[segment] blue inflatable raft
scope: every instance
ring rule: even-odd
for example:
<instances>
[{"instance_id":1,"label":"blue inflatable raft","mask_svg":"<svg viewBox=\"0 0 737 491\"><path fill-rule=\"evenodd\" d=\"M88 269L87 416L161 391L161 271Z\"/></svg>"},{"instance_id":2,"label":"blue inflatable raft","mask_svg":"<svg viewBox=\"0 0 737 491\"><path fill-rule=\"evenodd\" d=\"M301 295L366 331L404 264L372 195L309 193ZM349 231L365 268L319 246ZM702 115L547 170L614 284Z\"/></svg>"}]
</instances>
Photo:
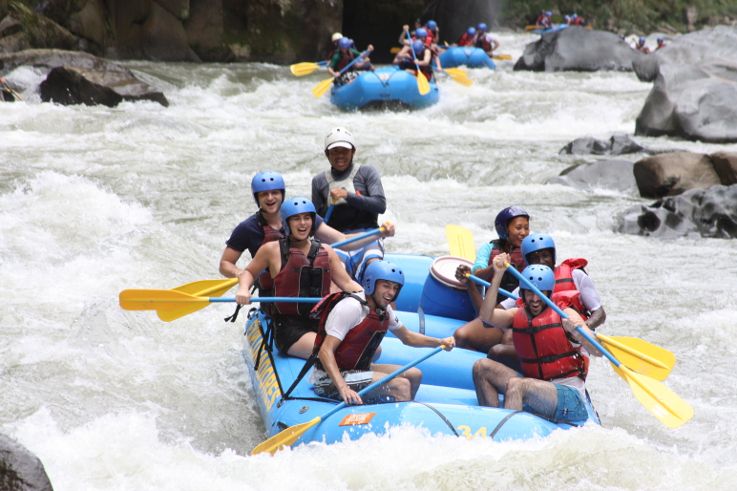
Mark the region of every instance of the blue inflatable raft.
<instances>
[{"instance_id":1,"label":"blue inflatable raft","mask_svg":"<svg viewBox=\"0 0 737 491\"><path fill-rule=\"evenodd\" d=\"M444 52L440 54L440 61L443 67L455 67L464 65L470 68L481 68L486 67L490 69L496 68L496 64L481 48L473 47L468 47L452 46L447 48Z\"/></svg>"},{"instance_id":2,"label":"blue inflatable raft","mask_svg":"<svg viewBox=\"0 0 737 491\"><path fill-rule=\"evenodd\" d=\"M571 428L570 424L557 424L526 412L478 406L471 372L474 361L486 356L482 353L461 349L455 349L449 352L441 352L417 365L423 371L423 381L414 401L408 402L346 406L307 430L295 443L322 442L330 443L342 441L345 436L356 439L367 433L384 434L390 426L407 424L422 428L433 434L491 438L497 441L545 436L555 430ZM245 331L246 341L243 353L257 398L259 408L269 438L291 426L324 416L339 403L317 396L312 389L309 372L298 384L287 400L282 396L298 375L306 361L280 354L277 348L268 349L268 316L255 308L250 314ZM465 291L457 289L447 274L462 259L446 257L435 259L424 256L387 254L387 259L399 265L405 273L405 284L397 303L397 312L403 324L410 329L438 337L448 336L474 315ZM428 353L430 349L406 347L396 337L386 336L381 345L381 354L377 362L404 365ZM589 403L589 419L578 423L600 422L593 408Z\"/></svg>"},{"instance_id":3,"label":"blue inflatable raft","mask_svg":"<svg viewBox=\"0 0 737 491\"><path fill-rule=\"evenodd\" d=\"M439 99L439 93L435 81L430 81L430 92L424 96L419 94L416 77L408 71L402 70L394 66L377 67L374 71L360 71L352 81L343 85L333 87L331 91L331 102L341 109L346 110L353 110L374 107L389 107L396 106L413 109L420 109L437 103Z\"/></svg>"}]
</instances>

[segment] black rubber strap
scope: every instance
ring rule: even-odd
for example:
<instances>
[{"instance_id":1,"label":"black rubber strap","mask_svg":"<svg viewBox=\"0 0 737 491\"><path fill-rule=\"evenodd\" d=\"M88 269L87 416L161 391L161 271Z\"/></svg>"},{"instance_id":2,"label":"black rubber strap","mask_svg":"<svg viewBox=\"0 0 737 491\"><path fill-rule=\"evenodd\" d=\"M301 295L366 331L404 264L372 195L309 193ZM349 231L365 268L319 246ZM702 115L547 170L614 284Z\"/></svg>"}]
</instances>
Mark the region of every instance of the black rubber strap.
<instances>
[{"instance_id":1,"label":"black rubber strap","mask_svg":"<svg viewBox=\"0 0 737 491\"><path fill-rule=\"evenodd\" d=\"M489 435L489 437L493 440L495 436L498 432L509 419L515 415L520 413L524 411L518 410L508 414L500 421L494 429Z\"/></svg>"}]
</instances>

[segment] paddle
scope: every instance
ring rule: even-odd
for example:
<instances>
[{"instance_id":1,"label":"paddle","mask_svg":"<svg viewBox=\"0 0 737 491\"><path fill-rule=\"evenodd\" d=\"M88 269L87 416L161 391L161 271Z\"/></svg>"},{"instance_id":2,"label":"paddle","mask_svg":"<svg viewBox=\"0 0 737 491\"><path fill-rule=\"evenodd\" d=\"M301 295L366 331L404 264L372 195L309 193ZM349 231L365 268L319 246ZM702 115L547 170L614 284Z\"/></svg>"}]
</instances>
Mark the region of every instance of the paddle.
<instances>
[{"instance_id":1,"label":"paddle","mask_svg":"<svg viewBox=\"0 0 737 491\"><path fill-rule=\"evenodd\" d=\"M451 67L439 70L443 72L450 76L452 80L460 84L468 87L474 83L468 76L464 69Z\"/></svg>"},{"instance_id":2,"label":"paddle","mask_svg":"<svg viewBox=\"0 0 737 491\"><path fill-rule=\"evenodd\" d=\"M208 297L196 296L177 290L133 289L122 290L119 296L119 302L121 307L126 310L156 310L158 317L166 323L202 309L212 303L230 303L235 302L235 297ZM252 297L251 302L317 303L322 299L314 297Z\"/></svg>"},{"instance_id":3,"label":"paddle","mask_svg":"<svg viewBox=\"0 0 737 491\"><path fill-rule=\"evenodd\" d=\"M614 366L614 371L628 383L635 396L645 408L665 425L670 428L676 428L684 424L693 417L693 408L670 389L659 381L651 377L636 373L625 366L587 332L581 326L577 326L576 330L580 334L606 357ZM511 265L506 263L507 270L514 275L550 307L554 310L563 318L567 318L567 315L534 285Z\"/></svg>"},{"instance_id":4,"label":"paddle","mask_svg":"<svg viewBox=\"0 0 737 491\"><path fill-rule=\"evenodd\" d=\"M225 279L215 279L195 281L172 289L178 291L186 293L193 296L220 296L238 283L238 278L229 278Z\"/></svg>"},{"instance_id":5,"label":"paddle","mask_svg":"<svg viewBox=\"0 0 737 491\"><path fill-rule=\"evenodd\" d=\"M430 88L429 83L425 75L420 69L413 47L411 46L412 42L409 31L406 32L407 37L410 42L410 51L412 55L416 69L417 73L417 83L418 91L420 95L425 95L430 92Z\"/></svg>"},{"instance_id":6,"label":"paddle","mask_svg":"<svg viewBox=\"0 0 737 491\"><path fill-rule=\"evenodd\" d=\"M23 99L18 92L13 89L1 76L0 79L0 88L1 88L9 92L15 100L19 102L23 102Z\"/></svg>"},{"instance_id":7,"label":"paddle","mask_svg":"<svg viewBox=\"0 0 737 491\"><path fill-rule=\"evenodd\" d=\"M331 248L338 248L352 243L374 235L380 235L384 230L383 226L379 228L367 231L341 241L331 244Z\"/></svg>"},{"instance_id":8,"label":"paddle","mask_svg":"<svg viewBox=\"0 0 737 491\"><path fill-rule=\"evenodd\" d=\"M448 224L445 228L446 237L449 244L450 254L453 256L460 257L473 262L475 260L476 252L474 246L472 233L468 228L452 224Z\"/></svg>"},{"instance_id":9,"label":"paddle","mask_svg":"<svg viewBox=\"0 0 737 491\"><path fill-rule=\"evenodd\" d=\"M666 379L675 364L675 355L670 351L639 338L618 336L608 336L595 332L597 339L621 361L623 365L634 371L654 378L661 381ZM490 287L490 283L472 274L467 274L468 278L479 285ZM520 297L499 287L499 293L515 300Z\"/></svg>"},{"instance_id":10,"label":"paddle","mask_svg":"<svg viewBox=\"0 0 737 491\"><path fill-rule=\"evenodd\" d=\"M340 71L337 76L325 80L317 84L312 90L313 95L318 98L325 94L330 88L335 80L342 75L351 67L360 60L372 50L368 49L361 53L342 69Z\"/></svg>"},{"instance_id":11,"label":"paddle","mask_svg":"<svg viewBox=\"0 0 737 491\"><path fill-rule=\"evenodd\" d=\"M347 403L341 402L322 416L318 416L309 421L292 426L271 437L258 445L252 450L251 455L267 452L272 454L284 446L290 446L295 442L307 431L338 411L347 406ZM415 366L438 353L444 348L440 346L416 360L405 365L399 368L390 374L374 382L358 392L358 396L362 396L391 380L405 371Z\"/></svg>"},{"instance_id":12,"label":"paddle","mask_svg":"<svg viewBox=\"0 0 737 491\"><path fill-rule=\"evenodd\" d=\"M332 204L328 206L324 219L324 223L328 223L333 213L335 205Z\"/></svg>"},{"instance_id":13,"label":"paddle","mask_svg":"<svg viewBox=\"0 0 737 491\"><path fill-rule=\"evenodd\" d=\"M497 54L492 56L492 59L502 61L510 61L513 59L512 55L508 54Z\"/></svg>"},{"instance_id":14,"label":"paddle","mask_svg":"<svg viewBox=\"0 0 737 491\"><path fill-rule=\"evenodd\" d=\"M326 67L329 61L321 61L319 62L303 62L295 64L290 65L290 70L292 74L298 77L309 75L318 70Z\"/></svg>"}]
</instances>

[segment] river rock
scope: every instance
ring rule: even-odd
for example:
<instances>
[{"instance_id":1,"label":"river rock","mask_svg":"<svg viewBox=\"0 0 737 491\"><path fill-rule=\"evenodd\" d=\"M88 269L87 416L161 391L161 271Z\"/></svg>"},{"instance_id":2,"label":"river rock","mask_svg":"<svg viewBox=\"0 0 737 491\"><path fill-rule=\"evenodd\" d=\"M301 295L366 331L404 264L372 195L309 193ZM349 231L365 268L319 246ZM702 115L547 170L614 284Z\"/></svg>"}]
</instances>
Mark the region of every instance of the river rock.
<instances>
[{"instance_id":1,"label":"river rock","mask_svg":"<svg viewBox=\"0 0 737 491\"><path fill-rule=\"evenodd\" d=\"M4 491L54 491L40 459L23 446L14 440L0 433L0 488Z\"/></svg>"},{"instance_id":2,"label":"river rock","mask_svg":"<svg viewBox=\"0 0 737 491\"><path fill-rule=\"evenodd\" d=\"M619 155L631 153L648 152L646 148L640 145L629 137L629 135L622 133L616 133L611 136L609 140L600 140L589 136L578 138L570 142L559 151L559 154L589 154L602 155L606 154L615 155Z\"/></svg>"},{"instance_id":3,"label":"river rock","mask_svg":"<svg viewBox=\"0 0 737 491\"><path fill-rule=\"evenodd\" d=\"M720 179L721 183L726 185L737 184L737 152L717 152L710 155L711 160L715 170Z\"/></svg>"},{"instance_id":4,"label":"river rock","mask_svg":"<svg viewBox=\"0 0 737 491\"><path fill-rule=\"evenodd\" d=\"M666 196L676 195L693 188L704 188L721 183L719 176L716 172L708 155L685 152L673 152L652 156L635 162L633 170L635 179L641 196L648 198L660 198Z\"/></svg>"},{"instance_id":5,"label":"river rock","mask_svg":"<svg viewBox=\"0 0 737 491\"><path fill-rule=\"evenodd\" d=\"M560 175L550 179L547 183L568 185L583 190L604 189L617 191L622 193L636 195L637 188L633 173L633 165L631 161L614 159L616 160L601 160L594 162L576 164L562 171Z\"/></svg>"},{"instance_id":6,"label":"river rock","mask_svg":"<svg viewBox=\"0 0 737 491\"><path fill-rule=\"evenodd\" d=\"M737 142L737 27L720 26L675 38L669 45L652 55L648 62L636 62L634 66L639 78L647 80L654 79L655 83L636 121L635 134L655 136L665 135L710 142Z\"/></svg>"},{"instance_id":7,"label":"river rock","mask_svg":"<svg viewBox=\"0 0 737 491\"><path fill-rule=\"evenodd\" d=\"M0 64L10 71L19 66L28 65L47 72L47 76L55 68L64 67L65 71L58 71L47 85L42 84L42 100L45 92L47 97L59 103L90 103L95 100L110 102L117 98L107 91L111 90L123 100L151 100L168 107L168 102L164 94L138 79L129 69L118 64L87 53L58 50L27 50L18 53L0 54ZM103 91L94 84L108 90ZM67 95L62 94L66 89Z\"/></svg>"},{"instance_id":8,"label":"river rock","mask_svg":"<svg viewBox=\"0 0 737 491\"><path fill-rule=\"evenodd\" d=\"M617 231L625 233L670 238L678 237L698 233L703 237L720 238L737 238L737 185L726 186L718 185L705 189L694 189L675 197L668 197L660 200L649 206L636 206L627 210L618 218Z\"/></svg>"},{"instance_id":9,"label":"river rock","mask_svg":"<svg viewBox=\"0 0 737 491\"><path fill-rule=\"evenodd\" d=\"M576 25L560 31L543 34L539 40L526 46L522 56L515 64L514 70L550 71L561 71L565 70L580 71L615 70L632 70L633 61L645 55L633 49L620 37L613 33L586 29Z\"/></svg>"}]
</instances>

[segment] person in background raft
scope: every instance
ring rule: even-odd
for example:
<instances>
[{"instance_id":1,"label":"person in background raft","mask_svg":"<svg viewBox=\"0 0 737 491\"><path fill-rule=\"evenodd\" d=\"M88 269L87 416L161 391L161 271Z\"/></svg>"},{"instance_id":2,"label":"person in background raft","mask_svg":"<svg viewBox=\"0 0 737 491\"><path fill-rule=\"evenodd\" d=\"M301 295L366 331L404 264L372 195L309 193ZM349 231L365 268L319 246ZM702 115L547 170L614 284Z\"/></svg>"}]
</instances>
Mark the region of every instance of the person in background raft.
<instances>
[{"instance_id":1,"label":"person in background raft","mask_svg":"<svg viewBox=\"0 0 737 491\"><path fill-rule=\"evenodd\" d=\"M386 211L386 199L379 172L372 166L354 163L356 148L353 134L344 127L336 127L327 134L324 141L324 153L330 165L329 169L319 173L312 178L312 201L319 214L325 217L329 214L328 224L344 233L357 233L377 228L378 215ZM349 272L360 281L361 273L368 263L384 257L383 240L374 239L362 248L351 251L348 258L344 257Z\"/></svg>"},{"instance_id":2,"label":"person in background raft","mask_svg":"<svg viewBox=\"0 0 737 491\"><path fill-rule=\"evenodd\" d=\"M251 288L262 271L267 270L273 282L274 297L324 297L330 293L332 281L343 291L357 293L361 291L361 286L350 278L341 261L331 247L312 238L315 232L316 212L312 202L302 197L288 198L281 207L280 213L285 226L286 237L261 245L253 259L239 276L239 288L235 297L239 305L250 304ZM318 322L308 317L313 305L304 303L273 303L272 317L275 341L281 353L306 359L312 353Z\"/></svg>"},{"instance_id":3,"label":"person in background raft","mask_svg":"<svg viewBox=\"0 0 737 491\"><path fill-rule=\"evenodd\" d=\"M398 39L399 44L403 46L411 44L411 41L420 37L425 41L428 35L427 29L423 27L420 19L416 19L414 26L414 30L410 32L408 24L403 25L403 28ZM407 33L410 33L409 40L408 39ZM428 42L432 42L431 38Z\"/></svg>"},{"instance_id":4,"label":"person in background raft","mask_svg":"<svg viewBox=\"0 0 737 491\"><path fill-rule=\"evenodd\" d=\"M520 247L523 240L529 233L529 215L522 207L512 206L502 209L495 218L495 227L498 238L479 248L472 269L463 265L459 266L456 272L456 278L461 282L467 284L473 305L479 311L483 300L478 286L467 278L467 274L471 273L487 281L491 280L494 274L494 270L491 264L493 258L502 253L508 253L512 263L520 272L525 266ZM502 331L484 325L481 318L477 318L460 327L453 333L459 347L476 350L487 353L502 340ZM516 278L510 273L505 272L501 281L500 286L508 291L514 290L518 285ZM498 303L505 299L500 293L495 301Z\"/></svg>"},{"instance_id":5,"label":"person in background raft","mask_svg":"<svg viewBox=\"0 0 737 491\"><path fill-rule=\"evenodd\" d=\"M238 224L232 232L220 259L219 270L224 277L237 277L244 271L236 265L244 251L248 250L253 259L257 251L264 243L278 240L286 236L280 212L281 206L285 198L285 183L283 177L278 173L271 171L264 171L254 175L251 182L251 191L258 207L258 211L245 220ZM350 237L324 223L321 217L317 216L315 237L322 242L330 244L339 241L343 241ZM263 276L264 283L260 285L260 294L267 296L272 294L270 276L267 274ZM395 226L390 222L384 222L383 227L382 237L394 236ZM375 239L365 239L345 246L346 250L357 249Z\"/></svg>"},{"instance_id":6,"label":"person in background raft","mask_svg":"<svg viewBox=\"0 0 737 491\"><path fill-rule=\"evenodd\" d=\"M459 47L471 46L475 43L476 27L469 27L459 38L456 43Z\"/></svg>"},{"instance_id":7,"label":"person in background raft","mask_svg":"<svg viewBox=\"0 0 737 491\"><path fill-rule=\"evenodd\" d=\"M338 44L339 40L343 37L342 33L338 32L334 32L331 36L330 48L326 57L329 62L338 51Z\"/></svg>"},{"instance_id":8,"label":"person in background raft","mask_svg":"<svg viewBox=\"0 0 737 491\"><path fill-rule=\"evenodd\" d=\"M337 42L338 50L334 53L329 62L327 68L329 73L334 77L341 76L337 81L339 85L346 83L353 79L356 75L352 72L364 70L373 70L373 66L367 56L362 61L358 61L349 68L348 71L340 75L341 70L352 62L355 58L363 54L353 47L353 41L346 37L342 37ZM373 50L373 45L369 44L366 51L370 52Z\"/></svg>"},{"instance_id":9,"label":"person in background raft","mask_svg":"<svg viewBox=\"0 0 737 491\"><path fill-rule=\"evenodd\" d=\"M640 36L637 41L635 47L636 50L641 52L645 54L650 54L650 50L646 45L646 39L644 36Z\"/></svg>"},{"instance_id":10,"label":"person in background raft","mask_svg":"<svg viewBox=\"0 0 737 491\"><path fill-rule=\"evenodd\" d=\"M313 314L318 315L320 320L314 350L318 358L311 378L316 394L344 401L349 404L361 404L390 396L399 402L413 400L422 380L422 372L417 368L411 368L384 385L369 393L363 399L356 393L371 383L398 369L398 365L372 363L375 353L387 331L391 331L406 345L417 347L436 347L442 345L449 351L454 347L454 338L437 339L409 330L403 326L392 309L391 304L398 296L404 283L404 274L397 266L385 261L375 261L367 267L362 283L365 292L357 294L336 293L325 299L313 309Z\"/></svg>"},{"instance_id":11,"label":"person in background raft","mask_svg":"<svg viewBox=\"0 0 737 491\"><path fill-rule=\"evenodd\" d=\"M655 49L655 51L659 50L665 47L666 46L664 38L660 37L658 37L657 40L657 45Z\"/></svg>"},{"instance_id":12,"label":"person in background raft","mask_svg":"<svg viewBox=\"0 0 737 491\"><path fill-rule=\"evenodd\" d=\"M431 49L423 43L421 39L415 39L411 45L405 45L395 57L393 63L401 69L406 70L416 75L417 66L429 82L433 76L433 69L432 64L433 54Z\"/></svg>"},{"instance_id":13,"label":"person in background raft","mask_svg":"<svg viewBox=\"0 0 737 491\"><path fill-rule=\"evenodd\" d=\"M435 20L428 20L424 28L428 31L428 35L431 39L431 43L435 44L439 44L439 26Z\"/></svg>"},{"instance_id":14,"label":"person in background raft","mask_svg":"<svg viewBox=\"0 0 737 491\"><path fill-rule=\"evenodd\" d=\"M602 355L575 330L577 325L591 334L576 310L570 307L571 298L553 293L555 282L553 271L549 267L541 265L530 265L521 272L532 284L549 297L568 315L568 319L562 319L560 315L546 305L542 299L524 285L520 285L521 296L515 308L506 310L495 307L495 298L509 258L508 254L501 254L493 259L495 274L482 308L481 315L487 322L502 330L511 331L522 374L498 362L488 359L477 360L472 369L479 406L499 407L498 394L504 394L504 408L515 410L525 410L558 423L582 424L590 417L596 417L586 392L585 383L589 365L589 353L598 356Z\"/></svg>"}]
</instances>

